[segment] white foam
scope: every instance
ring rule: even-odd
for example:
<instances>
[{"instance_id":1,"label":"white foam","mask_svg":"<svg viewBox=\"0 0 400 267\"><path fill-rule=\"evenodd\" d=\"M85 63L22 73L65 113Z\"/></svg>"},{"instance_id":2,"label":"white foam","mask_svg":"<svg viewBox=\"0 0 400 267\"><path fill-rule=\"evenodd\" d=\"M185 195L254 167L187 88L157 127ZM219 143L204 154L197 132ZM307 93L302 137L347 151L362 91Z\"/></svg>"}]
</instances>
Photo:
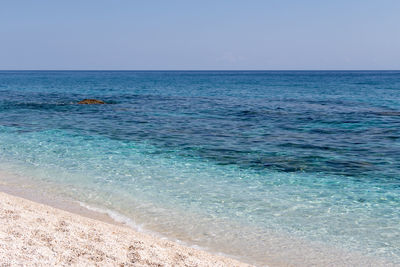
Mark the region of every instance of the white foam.
<instances>
[{"instance_id":1,"label":"white foam","mask_svg":"<svg viewBox=\"0 0 400 267\"><path fill-rule=\"evenodd\" d=\"M155 236L160 239L172 241L176 243L181 245L199 250L206 251L220 256L232 258L239 260L242 258L238 257L217 251L213 251L209 248L193 244L188 243L179 239L173 239L157 232L151 231L144 228L144 226L135 222L130 218L112 210L103 208L95 207L79 201L76 202L81 206L86 209L99 213L105 214L107 215L116 222L126 225L131 228L139 232L141 232Z\"/></svg>"},{"instance_id":2,"label":"white foam","mask_svg":"<svg viewBox=\"0 0 400 267\"><path fill-rule=\"evenodd\" d=\"M78 204L84 208L99 213L106 214L116 222L124 224L136 230L141 232L145 232L143 229L142 225L135 223L132 219L121 214L117 212L107 209L95 207L88 205L85 203L78 201Z\"/></svg>"}]
</instances>

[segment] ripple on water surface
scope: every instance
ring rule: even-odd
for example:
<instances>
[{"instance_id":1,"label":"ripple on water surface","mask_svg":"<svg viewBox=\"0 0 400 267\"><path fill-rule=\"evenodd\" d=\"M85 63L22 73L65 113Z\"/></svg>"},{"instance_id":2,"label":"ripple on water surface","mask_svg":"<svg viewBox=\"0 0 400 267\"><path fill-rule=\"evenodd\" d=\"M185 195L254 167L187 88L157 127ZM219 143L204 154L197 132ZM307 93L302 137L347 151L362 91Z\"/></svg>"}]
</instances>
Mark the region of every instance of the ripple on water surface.
<instances>
[{"instance_id":1,"label":"ripple on water surface","mask_svg":"<svg viewBox=\"0 0 400 267\"><path fill-rule=\"evenodd\" d=\"M320 242L308 254L317 253L319 247L332 246L337 249L354 250L367 255L384 257L391 261L400 262L399 204L400 200L400 161L399 72L133 72L26 72L8 73L0 72L1 93L0 98L0 149L1 167L31 178L43 187L95 206L113 210L150 229L202 246L214 248L261 262L278 254L285 260L285 249L293 255L301 254L303 242ZM89 95L104 100L111 105L85 106L73 104Z\"/></svg>"}]
</instances>

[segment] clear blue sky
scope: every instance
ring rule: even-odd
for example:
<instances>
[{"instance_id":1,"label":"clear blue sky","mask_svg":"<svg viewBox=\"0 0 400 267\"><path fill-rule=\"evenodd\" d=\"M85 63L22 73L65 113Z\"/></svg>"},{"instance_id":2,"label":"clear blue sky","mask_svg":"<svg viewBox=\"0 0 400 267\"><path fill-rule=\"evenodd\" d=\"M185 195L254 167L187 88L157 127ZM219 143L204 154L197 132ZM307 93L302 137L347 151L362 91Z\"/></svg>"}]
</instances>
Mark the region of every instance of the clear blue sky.
<instances>
[{"instance_id":1,"label":"clear blue sky","mask_svg":"<svg viewBox=\"0 0 400 267\"><path fill-rule=\"evenodd\" d=\"M107 0L1 0L0 5L0 69L400 69L400 0L394 0L259 0L238 1L232 0L192 0L153 0Z\"/></svg>"}]
</instances>

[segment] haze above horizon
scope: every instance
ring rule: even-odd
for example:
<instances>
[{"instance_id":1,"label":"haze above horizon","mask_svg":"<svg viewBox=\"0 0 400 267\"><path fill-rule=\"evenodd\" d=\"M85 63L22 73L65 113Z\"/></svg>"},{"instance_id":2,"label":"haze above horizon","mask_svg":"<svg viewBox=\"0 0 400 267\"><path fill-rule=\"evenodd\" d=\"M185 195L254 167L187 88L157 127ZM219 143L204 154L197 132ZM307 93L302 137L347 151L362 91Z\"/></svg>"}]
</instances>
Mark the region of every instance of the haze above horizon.
<instances>
[{"instance_id":1,"label":"haze above horizon","mask_svg":"<svg viewBox=\"0 0 400 267\"><path fill-rule=\"evenodd\" d=\"M400 69L400 15L400 1L391 0L375 1L371 0L339 1L332 2L311 0L301 1L253 1L249 2L221 0L217 2L209 1L149 1L143 2L122 0L116 1L95 0L81 1L54 1L46 0L30 1L26 0L16 1L5 0L0 3L0 70L168 70L392 70Z\"/></svg>"}]
</instances>

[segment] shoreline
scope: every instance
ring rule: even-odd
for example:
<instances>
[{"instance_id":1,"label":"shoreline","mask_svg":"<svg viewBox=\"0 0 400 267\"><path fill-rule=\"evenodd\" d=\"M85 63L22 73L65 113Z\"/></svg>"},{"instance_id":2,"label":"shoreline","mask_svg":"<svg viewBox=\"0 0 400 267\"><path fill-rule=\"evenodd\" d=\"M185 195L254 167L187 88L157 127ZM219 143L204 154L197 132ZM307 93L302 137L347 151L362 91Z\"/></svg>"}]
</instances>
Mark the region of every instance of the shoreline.
<instances>
[{"instance_id":1,"label":"shoreline","mask_svg":"<svg viewBox=\"0 0 400 267\"><path fill-rule=\"evenodd\" d=\"M38 190L37 183L32 183L25 179L22 180L20 174L0 170L0 194L5 194L11 197L17 198L51 209L55 209L69 214L75 217L80 217L95 221L100 224L106 224L132 231L136 235L140 235L147 236L158 242L170 242L176 246L194 250L209 256L231 260L238 264L218 265L216 266L307 266L314 265L318 266L322 265L337 266L399 266L382 258L373 257L361 254L356 251L343 250L337 247L333 247L326 244L311 242L286 235L277 235L277 233L272 233L268 240L264 241L269 245L264 252L264 256L262 260L243 257L243 254L225 253L221 252L221 249L194 245L183 240L164 235L160 232L154 231L144 228L132 221L128 218L111 210L88 205L77 200L66 196L56 194L56 192L46 192ZM194 266L215 266L215 264L209 265L200 263ZM6 246L0 239L0 248ZM175 262L172 266L185 266ZM0 260L4 253L0 249ZM0 237L3 229L0 226ZM4 202L0 195L0 203ZM169 265L163 264L162 266L171 266Z\"/></svg>"},{"instance_id":2,"label":"shoreline","mask_svg":"<svg viewBox=\"0 0 400 267\"><path fill-rule=\"evenodd\" d=\"M0 196L1 202L0 216L2 223L0 230L0 258L2 258L2 264L39 264L64 265L78 264L101 265L106 264L126 266L134 265L145 266L252 266L227 257L217 255L156 237L148 234L136 231L120 223L116 222L106 215L91 211L86 209L87 214L83 215L60 209L1 191ZM85 215L97 216L97 218L91 218Z\"/></svg>"},{"instance_id":3,"label":"shoreline","mask_svg":"<svg viewBox=\"0 0 400 267\"><path fill-rule=\"evenodd\" d=\"M222 251L194 244L178 238L169 236L155 230L144 228L129 218L117 212L85 203L65 195L60 196L57 192L42 191L38 194L38 186L35 182L31 181L27 177L8 169L4 170L0 169L0 193L4 193L12 196L66 212L116 226L128 228L136 232L147 235L159 240L166 240L181 246L204 252L213 256L227 258L245 264L245 266L271 266L266 263L256 263L252 261L233 254L225 253ZM272 266L282 266L280 264Z\"/></svg>"},{"instance_id":4,"label":"shoreline","mask_svg":"<svg viewBox=\"0 0 400 267\"><path fill-rule=\"evenodd\" d=\"M87 208L81 205L76 201L63 198L48 194L45 195L41 194L37 195L31 190L20 187L14 185L6 184L0 184L0 193L4 193L15 197L20 198L39 204L57 209L91 219L100 221L102 222L120 226L124 226L124 224L117 221L112 218L107 214L102 212L98 212Z\"/></svg>"}]
</instances>

